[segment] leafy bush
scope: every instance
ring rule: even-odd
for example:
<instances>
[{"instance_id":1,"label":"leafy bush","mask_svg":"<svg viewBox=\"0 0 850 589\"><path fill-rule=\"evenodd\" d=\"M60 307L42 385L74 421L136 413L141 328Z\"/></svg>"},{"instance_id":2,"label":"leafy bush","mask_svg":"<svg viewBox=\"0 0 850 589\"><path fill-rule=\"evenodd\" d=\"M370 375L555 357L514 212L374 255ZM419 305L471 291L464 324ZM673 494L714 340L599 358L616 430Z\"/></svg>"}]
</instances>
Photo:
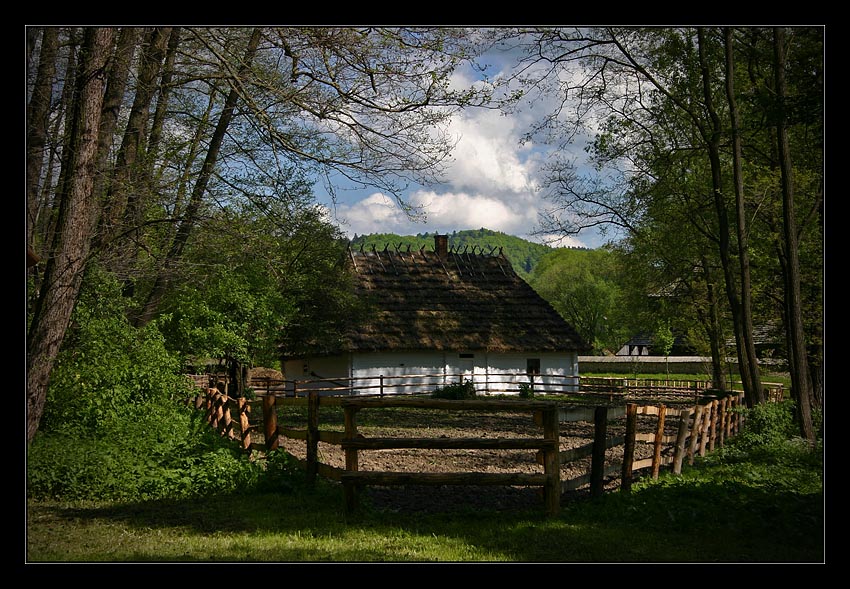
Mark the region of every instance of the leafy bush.
<instances>
[{"instance_id":1,"label":"leafy bush","mask_svg":"<svg viewBox=\"0 0 850 589\"><path fill-rule=\"evenodd\" d=\"M786 465L819 463L822 459L822 440L813 448L799 435L799 431L794 419L794 402L789 400L778 403L762 403L750 409L739 409L746 414L741 431L729 440L727 445L707 457L707 461L712 462L721 461L728 462L756 457L762 461Z\"/></svg>"},{"instance_id":2,"label":"leafy bush","mask_svg":"<svg viewBox=\"0 0 850 589\"><path fill-rule=\"evenodd\" d=\"M118 281L110 275L93 267L88 273L59 357L52 373L40 429L46 431L72 429L94 433L114 419L132 418L140 413L146 405L170 402L186 393L187 382L179 374L181 362L178 356L167 351L162 337L154 322L138 330L127 321L127 310Z\"/></svg>"},{"instance_id":3,"label":"leafy bush","mask_svg":"<svg viewBox=\"0 0 850 589\"><path fill-rule=\"evenodd\" d=\"M95 268L89 273L51 380L39 431L27 450L27 494L32 498L119 500L135 501L168 498L176 499L251 490L267 476L265 465L249 461L240 448L211 429L204 418L204 414L179 404L189 393L189 384L180 374L178 357L168 352L155 322L137 330L126 321L127 311L118 281ZM283 473L273 468L271 477L282 478Z\"/></svg>"},{"instance_id":4,"label":"leafy bush","mask_svg":"<svg viewBox=\"0 0 850 589\"><path fill-rule=\"evenodd\" d=\"M534 394L532 385L528 383L519 383L519 397L525 399L530 399L534 397Z\"/></svg>"},{"instance_id":5,"label":"leafy bush","mask_svg":"<svg viewBox=\"0 0 850 589\"><path fill-rule=\"evenodd\" d=\"M249 461L234 444L222 438L209 427L202 413L169 403L156 410L148 410L134 419L116 420L96 436L68 429L61 431L39 432L28 449L27 464L27 492L29 497L39 499L147 500L168 498L175 499L233 492L253 488L263 475L261 467Z\"/></svg>"},{"instance_id":6,"label":"leafy bush","mask_svg":"<svg viewBox=\"0 0 850 589\"><path fill-rule=\"evenodd\" d=\"M432 398L443 399L461 400L475 398L476 396L476 391L473 384L470 380L466 379L463 383L457 383L438 388L431 394Z\"/></svg>"}]
</instances>

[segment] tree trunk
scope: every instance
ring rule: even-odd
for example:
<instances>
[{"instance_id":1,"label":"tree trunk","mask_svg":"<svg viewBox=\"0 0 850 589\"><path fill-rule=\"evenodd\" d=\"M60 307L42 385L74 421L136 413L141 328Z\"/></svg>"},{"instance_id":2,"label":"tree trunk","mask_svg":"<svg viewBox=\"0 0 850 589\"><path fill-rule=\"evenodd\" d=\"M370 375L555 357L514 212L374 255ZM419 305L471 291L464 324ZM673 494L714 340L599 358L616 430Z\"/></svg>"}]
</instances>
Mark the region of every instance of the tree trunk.
<instances>
[{"instance_id":1,"label":"tree trunk","mask_svg":"<svg viewBox=\"0 0 850 589\"><path fill-rule=\"evenodd\" d=\"M109 156L117 127L122 104L125 96L126 87L137 43L137 29L133 27L125 27L121 29L117 43L107 83L99 134L98 172L93 189L94 195L102 201L102 209L108 208L109 204L106 191L106 181L110 174L109 165ZM99 247L100 237L96 234L93 238L93 247Z\"/></svg>"},{"instance_id":2,"label":"tree trunk","mask_svg":"<svg viewBox=\"0 0 850 589\"><path fill-rule=\"evenodd\" d=\"M130 111L121 146L116 157L116 162L109 186L104 213L100 221L98 245L102 247L110 247L112 240L124 228L133 226L136 213L136 204L140 197L138 191L139 187L134 185L135 171L138 159L142 158L145 146L147 121L150 117L150 107L157 88L157 80L160 70L166 42L170 29L152 28L145 36L139 67L134 100ZM124 258L124 252L118 251L118 258ZM117 260L114 265L121 266L122 262Z\"/></svg>"},{"instance_id":3,"label":"tree trunk","mask_svg":"<svg viewBox=\"0 0 850 589\"><path fill-rule=\"evenodd\" d=\"M179 27L175 27L171 31L159 86L159 90L148 142L148 164L151 171L153 167L152 159L158 151L165 119L169 97L171 92L174 63L181 36L181 31ZM149 170L148 175L152 177L153 173Z\"/></svg>"},{"instance_id":4,"label":"tree trunk","mask_svg":"<svg viewBox=\"0 0 850 589\"><path fill-rule=\"evenodd\" d=\"M232 357L227 357L229 382L228 396L235 398L240 398L244 396L248 378L248 366L241 361Z\"/></svg>"},{"instance_id":5,"label":"tree trunk","mask_svg":"<svg viewBox=\"0 0 850 589\"><path fill-rule=\"evenodd\" d=\"M98 132L101 116L105 83L105 69L113 37L113 30L109 28L88 28L85 33L84 54L76 84L77 90L71 129L72 147L71 168L67 177L68 191L62 195L56 243L53 254L48 260L42 288L27 339L27 444L31 442L38 428L43 412L49 378L76 302L91 241L97 203L92 191L97 160Z\"/></svg>"},{"instance_id":6,"label":"tree trunk","mask_svg":"<svg viewBox=\"0 0 850 589\"><path fill-rule=\"evenodd\" d=\"M213 172L227 129L233 117L239 94L240 79L249 69L259 45L262 32L258 28L253 31L244 57L237 74L237 79L232 80L231 88L226 100L225 105L210 141L205 160L192 192L190 199L162 268L158 274L152 289L143 308L134 322L136 326L143 326L153 318L171 281L171 272L182 256L183 250L196 223L206 189Z\"/></svg>"},{"instance_id":7,"label":"tree trunk","mask_svg":"<svg viewBox=\"0 0 850 589\"><path fill-rule=\"evenodd\" d=\"M720 141L722 130L719 117L713 105L710 74L705 53L705 34L703 28L698 28L700 66L706 107L712 121L712 132L705 138L710 162L712 178L712 190L718 222L719 240L719 253L724 276L726 293L730 305L736 342L736 348L739 365L739 370L744 388L746 402L749 407L762 402L764 395L762 390L752 390L752 370L758 368L750 365L748 356L745 352L746 344L741 302L738 295L735 275L731 258L730 227L723 191L720 152Z\"/></svg>"},{"instance_id":8,"label":"tree trunk","mask_svg":"<svg viewBox=\"0 0 850 589\"><path fill-rule=\"evenodd\" d=\"M46 140L48 135L50 105L58 51L58 30L53 27L44 27L37 74L27 111L26 179L27 214L26 219L26 241L28 246L32 246L34 239L34 232L40 208L38 198L44 161Z\"/></svg>"},{"instance_id":9,"label":"tree trunk","mask_svg":"<svg viewBox=\"0 0 850 589\"><path fill-rule=\"evenodd\" d=\"M801 434L809 443L814 443L815 437L812 420L812 390L809 375L805 336L803 326L800 281L800 270L794 198L794 179L787 130L787 120L785 112L785 101L786 93L785 74L784 29L777 26L774 30L774 63L775 89L780 108L777 124L777 137L781 176L783 215L783 233L787 265L785 294L788 317L787 326L791 348L789 350L792 387L797 391L798 413Z\"/></svg>"},{"instance_id":10,"label":"tree trunk","mask_svg":"<svg viewBox=\"0 0 850 589\"><path fill-rule=\"evenodd\" d=\"M722 391L726 391L726 372L724 367L726 360L726 352L720 315L719 302L716 295L714 281L707 260L703 256L701 263L706 284L708 304L708 323L707 328L711 353L712 375L712 388Z\"/></svg>"},{"instance_id":11,"label":"tree trunk","mask_svg":"<svg viewBox=\"0 0 850 589\"><path fill-rule=\"evenodd\" d=\"M724 29L726 66L726 93L729 107L732 130L733 158L733 176L735 192L739 271L741 282L741 315L744 350L750 370L749 374L750 382L748 388L753 391L759 391L755 398L760 402L765 401L761 383L753 333L753 329L748 234L744 197L742 165L742 152L738 110L734 92L734 65L732 28Z\"/></svg>"},{"instance_id":12,"label":"tree trunk","mask_svg":"<svg viewBox=\"0 0 850 589\"><path fill-rule=\"evenodd\" d=\"M55 149L61 152L58 178L55 186L49 186L49 192L52 196L49 213L40 215L45 218L43 229L39 228L38 233L45 236L43 241L48 249L53 247L56 237L59 214L63 197L68 192L67 177L70 173L71 165L70 160L74 154L71 148L71 133L67 131L73 127L75 82L78 66L78 48L81 43L79 30L73 29L69 30L68 52L65 71L65 80L60 101L59 113L54 127L55 145L62 147Z\"/></svg>"}]
</instances>

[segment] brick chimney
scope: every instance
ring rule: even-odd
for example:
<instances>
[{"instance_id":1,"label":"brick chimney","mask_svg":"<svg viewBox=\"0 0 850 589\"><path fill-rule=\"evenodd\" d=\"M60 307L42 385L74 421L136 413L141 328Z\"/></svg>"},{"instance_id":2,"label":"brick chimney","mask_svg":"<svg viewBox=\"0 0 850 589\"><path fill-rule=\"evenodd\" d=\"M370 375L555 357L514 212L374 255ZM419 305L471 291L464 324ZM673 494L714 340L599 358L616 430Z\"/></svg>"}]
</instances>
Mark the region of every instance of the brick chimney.
<instances>
[{"instance_id":1,"label":"brick chimney","mask_svg":"<svg viewBox=\"0 0 850 589\"><path fill-rule=\"evenodd\" d=\"M434 238L435 240L435 250L439 257L443 258L447 257L448 251L448 235L443 235L435 234Z\"/></svg>"}]
</instances>

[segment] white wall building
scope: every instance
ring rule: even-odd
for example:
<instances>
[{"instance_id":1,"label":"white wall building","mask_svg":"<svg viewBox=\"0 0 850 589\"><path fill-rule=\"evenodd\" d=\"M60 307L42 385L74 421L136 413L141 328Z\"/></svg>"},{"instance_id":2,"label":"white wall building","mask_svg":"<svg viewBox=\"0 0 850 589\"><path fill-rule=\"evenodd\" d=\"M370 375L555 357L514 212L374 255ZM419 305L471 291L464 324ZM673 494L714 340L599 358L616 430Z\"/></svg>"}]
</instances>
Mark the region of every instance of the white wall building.
<instances>
[{"instance_id":1,"label":"white wall building","mask_svg":"<svg viewBox=\"0 0 850 589\"><path fill-rule=\"evenodd\" d=\"M461 253L448 250L446 236L436 236L434 251L350 251L350 257L358 295L369 304L364 318L347 329L337 349L315 350L296 341L286 341L282 361L284 377L300 390L312 388L336 389L328 392L362 394L426 392L439 386L470 380L479 393L517 392L519 384L531 382L550 391L576 390L579 381L578 355L588 348L571 326L515 272L503 254Z\"/></svg>"}]
</instances>

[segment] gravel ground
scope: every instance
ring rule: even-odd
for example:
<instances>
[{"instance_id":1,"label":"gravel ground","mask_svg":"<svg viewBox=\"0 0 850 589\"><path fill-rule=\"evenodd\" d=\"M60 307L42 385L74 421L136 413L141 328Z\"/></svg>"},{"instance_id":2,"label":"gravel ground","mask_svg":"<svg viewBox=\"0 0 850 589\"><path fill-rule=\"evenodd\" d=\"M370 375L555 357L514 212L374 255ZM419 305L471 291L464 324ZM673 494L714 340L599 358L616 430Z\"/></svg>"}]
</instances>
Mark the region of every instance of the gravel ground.
<instances>
[{"instance_id":1,"label":"gravel ground","mask_svg":"<svg viewBox=\"0 0 850 589\"><path fill-rule=\"evenodd\" d=\"M542 488L538 487L405 485L401 486L367 486L361 496L363 502L381 511L432 512L446 513L479 509L496 510L538 509L543 507ZM543 466L537 463L534 450L451 450L394 449L390 450L361 450L358 455L359 471L423 472L543 473ZM357 429L365 437L469 437L492 438L542 437L542 428L534 424L530 414L501 412L485 413L466 411L448 416L445 423L438 423L435 411L425 415L415 413L401 417L396 413L387 418L388 423ZM561 423L560 450L564 451L590 443L593 437L593 424L589 422ZM319 443L320 462L343 469L345 464L343 451L339 446ZM588 473L590 468L590 457L562 465L561 480L566 481ZM282 447L298 458L307 458L305 441L282 438ZM589 497L589 484L562 495L562 504ZM625 433L625 419L608 421L608 437L619 436ZM638 416L638 431L654 431L656 418ZM622 463L622 447L607 450L606 465ZM635 460L652 456L652 445L637 443ZM619 489L619 477L613 476L605 480L605 490ZM678 423L668 417L666 433L675 433Z\"/></svg>"}]
</instances>

